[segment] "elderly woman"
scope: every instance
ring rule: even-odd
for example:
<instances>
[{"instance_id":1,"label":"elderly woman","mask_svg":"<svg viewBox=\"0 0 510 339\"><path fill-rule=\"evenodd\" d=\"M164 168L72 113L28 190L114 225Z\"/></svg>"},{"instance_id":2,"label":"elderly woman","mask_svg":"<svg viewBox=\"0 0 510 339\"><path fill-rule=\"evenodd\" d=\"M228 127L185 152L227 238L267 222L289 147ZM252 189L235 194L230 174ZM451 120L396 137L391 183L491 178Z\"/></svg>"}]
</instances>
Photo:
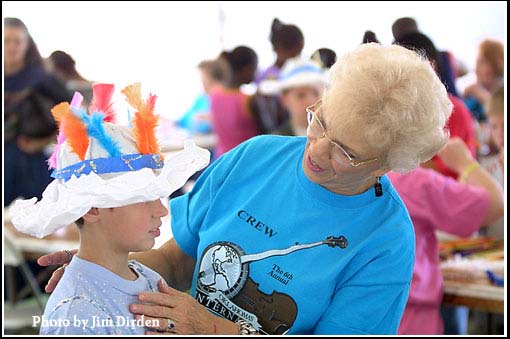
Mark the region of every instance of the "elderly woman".
<instances>
[{"instance_id":1,"label":"elderly woman","mask_svg":"<svg viewBox=\"0 0 510 339\"><path fill-rule=\"evenodd\" d=\"M319 102L308 108L308 137L261 136L251 139L221 157L204 172L191 192L170 201L173 238L160 248L135 256L141 261L161 274L170 286L161 281L159 287L160 293L139 293L140 304L131 304L131 311L139 318L159 320L159 326L149 329L147 333L206 334L396 334L408 296L414 263L414 232L407 210L385 174L390 170L407 171L432 157L445 143L448 137L444 127L451 111L451 105L444 87L427 61L403 47L365 44L343 57L333 66L330 85ZM45 265L50 258L55 264L65 253L56 253L39 261ZM53 289L54 281L46 289Z\"/></svg>"}]
</instances>

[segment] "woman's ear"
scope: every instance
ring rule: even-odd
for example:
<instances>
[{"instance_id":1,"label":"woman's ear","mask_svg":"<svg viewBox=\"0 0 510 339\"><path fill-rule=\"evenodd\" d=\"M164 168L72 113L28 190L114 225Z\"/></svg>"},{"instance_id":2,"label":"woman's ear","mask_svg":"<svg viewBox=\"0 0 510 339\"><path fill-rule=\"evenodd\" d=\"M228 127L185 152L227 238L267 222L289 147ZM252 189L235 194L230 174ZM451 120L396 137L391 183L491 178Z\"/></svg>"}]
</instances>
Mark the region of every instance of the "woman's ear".
<instances>
[{"instance_id":1,"label":"woman's ear","mask_svg":"<svg viewBox=\"0 0 510 339\"><path fill-rule=\"evenodd\" d=\"M373 177L381 177L390 171L390 169L388 168L379 168L371 173Z\"/></svg>"},{"instance_id":2,"label":"woman's ear","mask_svg":"<svg viewBox=\"0 0 510 339\"><path fill-rule=\"evenodd\" d=\"M100 220L100 215L99 210L100 209L92 207L83 217L83 219L88 223L95 223Z\"/></svg>"}]
</instances>

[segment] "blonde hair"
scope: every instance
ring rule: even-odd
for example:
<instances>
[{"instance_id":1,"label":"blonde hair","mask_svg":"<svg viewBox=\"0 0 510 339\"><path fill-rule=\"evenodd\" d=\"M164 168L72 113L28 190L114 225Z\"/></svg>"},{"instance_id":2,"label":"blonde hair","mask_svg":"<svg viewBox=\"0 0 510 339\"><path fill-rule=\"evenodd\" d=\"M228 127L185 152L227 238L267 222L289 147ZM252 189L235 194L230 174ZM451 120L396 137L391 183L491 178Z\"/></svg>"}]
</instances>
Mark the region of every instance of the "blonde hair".
<instances>
[{"instance_id":1,"label":"blonde hair","mask_svg":"<svg viewBox=\"0 0 510 339\"><path fill-rule=\"evenodd\" d=\"M479 48L479 55L488 61L492 68L497 77L502 77L504 73L504 47L502 43L496 40L490 39L486 39L480 43Z\"/></svg>"},{"instance_id":2,"label":"blonde hair","mask_svg":"<svg viewBox=\"0 0 510 339\"><path fill-rule=\"evenodd\" d=\"M198 64L198 68L202 70L208 74L211 78L220 83L225 84L229 83L232 77L230 67L227 61L221 58L210 60L203 60Z\"/></svg>"},{"instance_id":3,"label":"blonde hair","mask_svg":"<svg viewBox=\"0 0 510 339\"><path fill-rule=\"evenodd\" d=\"M487 114L488 116L492 116L503 115L504 113L504 86L502 85L491 96L486 108Z\"/></svg>"},{"instance_id":4,"label":"blonde hair","mask_svg":"<svg viewBox=\"0 0 510 339\"><path fill-rule=\"evenodd\" d=\"M361 44L356 50L344 56L331 68L330 83L323 97L323 103L332 113L331 121L334 126L352 130L359 130L370 148L384 154L383 165L391 170L402 172L410 171L421 163L430 159L444 146L449 136L445 126L452 111L452 104L448 97L446 90L427 59L413 51L397 45L385 46L375 43ZM334 111L348 113L335 116Z\"/></svg>"}]
</instances>

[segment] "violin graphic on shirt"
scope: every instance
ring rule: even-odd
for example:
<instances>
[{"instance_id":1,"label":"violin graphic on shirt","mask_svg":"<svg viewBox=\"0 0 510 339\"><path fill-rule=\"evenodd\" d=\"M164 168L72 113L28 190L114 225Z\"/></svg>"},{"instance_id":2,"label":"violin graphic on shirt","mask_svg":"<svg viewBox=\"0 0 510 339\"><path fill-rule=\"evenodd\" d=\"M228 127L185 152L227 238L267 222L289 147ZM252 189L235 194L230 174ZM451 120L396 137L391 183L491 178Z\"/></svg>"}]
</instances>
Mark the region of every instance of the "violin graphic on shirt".
<instances>
[{"instance_id":1,"label":"violin graphic on shirt","mask_svg":"<svg viewBox=\"0 0 510 339\"><path fill-rule=\"evenodd\" d=\"M324 240L307 244L297 244L285 249L275 250L270 250L255 254L247 254L237 245L230 242L217 242L210 245L204 250L200 263L197 288L206 293L213 293L219 291L239 307L257 316L258 325L262 327L259 331L269 334L283 334L287 332L294 322L297 315L297 306L293 299L287 294L274 291L270 295L263 292L258 289L259 284L249 278L249 263L265 259L270 257L288 255L296 251L307 249L322 245L333 247L346 248L348 244L347 239L343 236L336 237L330 236Z\"/></svg>"}]
</instances>

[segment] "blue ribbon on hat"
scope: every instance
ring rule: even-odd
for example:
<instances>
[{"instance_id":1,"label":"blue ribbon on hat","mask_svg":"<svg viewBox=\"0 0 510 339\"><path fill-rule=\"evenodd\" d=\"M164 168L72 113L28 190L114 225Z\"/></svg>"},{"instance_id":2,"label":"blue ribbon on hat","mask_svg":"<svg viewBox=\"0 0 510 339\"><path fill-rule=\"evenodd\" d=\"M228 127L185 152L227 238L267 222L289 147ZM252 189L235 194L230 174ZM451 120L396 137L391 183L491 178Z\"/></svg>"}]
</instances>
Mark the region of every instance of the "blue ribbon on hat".
<instances>
[{"instance_id":1,"label":"blue ribbon on hat","mask_svg":"<svg viewBox=\"0 0 510 339\"><path fill-rule=\"evenodd\" d=\"M54 179L62 179L67 182L74 174L77 178L82 175L86 175L92 172L99 174L121 172L136 171L145 168L159 169L163 167L164 161L162 157L158 154L150 154L146 155L138 154L127 154L119 157L101 158L86 160L80 162L59 170L54 170L51 175Z\"/></svg>"},{"instance_id":2,"label":"blue ribbon on hat","mask_svg":"<svg viewBox=\"0 0 510 339\"><path fill-rule=\"evenodd\" d=\"M281 74L279 79L281 80L285 80L297 74L305 72L309 72L321 74L322 70L318 67L313 65L307 64L309 65L303 65L295 68L289 72L284 74Z\"/></svg>"}]
</instances>

